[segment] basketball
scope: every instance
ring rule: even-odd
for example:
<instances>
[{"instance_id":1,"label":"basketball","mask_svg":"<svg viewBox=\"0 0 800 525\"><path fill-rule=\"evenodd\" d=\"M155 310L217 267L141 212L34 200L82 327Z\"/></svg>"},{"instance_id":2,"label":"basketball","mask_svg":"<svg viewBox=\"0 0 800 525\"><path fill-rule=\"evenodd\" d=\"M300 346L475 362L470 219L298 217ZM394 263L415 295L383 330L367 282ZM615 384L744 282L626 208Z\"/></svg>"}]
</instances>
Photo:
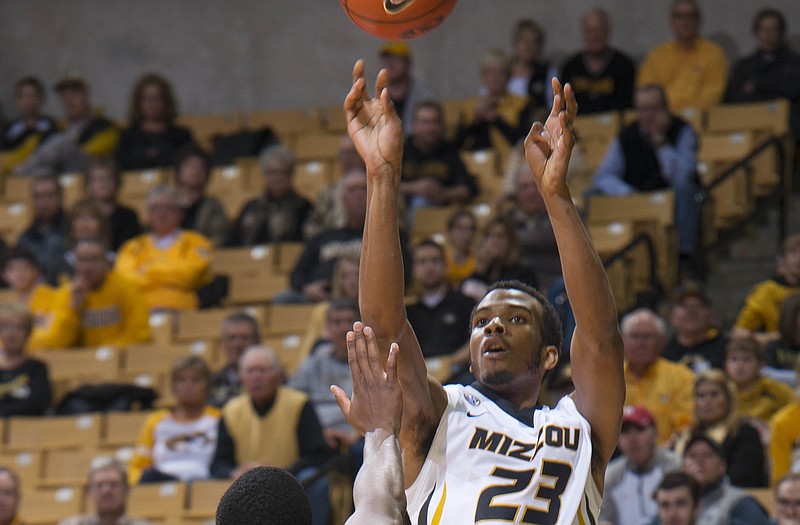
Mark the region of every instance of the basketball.
<instances>
[{"instance_id":1,"label":"basketball","mask_svg":"<svg viewBox=\"0 0 800 525\"><path fill-rule=\"evenodd\" d=\"M454 8L457 0L340 0L340 5L350 19L359 27L367 33L385 40L394 40L409 39L421 36L431 31L440 25Z\"/></svg>"}]
</instances>

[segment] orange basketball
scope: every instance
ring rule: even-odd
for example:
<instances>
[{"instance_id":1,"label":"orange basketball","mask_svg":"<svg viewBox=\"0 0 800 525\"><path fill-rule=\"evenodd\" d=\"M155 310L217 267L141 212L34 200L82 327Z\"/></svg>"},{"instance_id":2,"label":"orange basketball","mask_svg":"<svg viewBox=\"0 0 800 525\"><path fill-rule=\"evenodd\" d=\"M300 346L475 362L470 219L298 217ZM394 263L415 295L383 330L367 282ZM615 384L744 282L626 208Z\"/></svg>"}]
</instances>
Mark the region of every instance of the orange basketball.
<instances>
[{"instance_id":1,"label":"orange basketball","mask_svg":"<svg viewBox=\"0 0 800 525\"><path fill-rule=\"evenodd\" d=\"M440 25L450 13L458 0L340 0L340 4L347 15L355 24L368 33L385 40L411 39L426 34Z\"/></svg>"}]
</instances>

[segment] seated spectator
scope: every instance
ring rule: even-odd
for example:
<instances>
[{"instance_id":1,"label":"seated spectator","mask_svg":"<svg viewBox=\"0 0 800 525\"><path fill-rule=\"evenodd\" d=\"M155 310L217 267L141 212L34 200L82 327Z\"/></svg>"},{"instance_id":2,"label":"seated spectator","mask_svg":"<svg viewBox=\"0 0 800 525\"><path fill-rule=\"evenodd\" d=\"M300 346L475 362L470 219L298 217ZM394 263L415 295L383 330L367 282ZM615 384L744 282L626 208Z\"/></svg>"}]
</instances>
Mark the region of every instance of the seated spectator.
<instances>
[{"instance_id":1,"label":"seated spectator","mask_svg":"<svg viewBox=\"0 0 800 525\"><path fill-rule=\"evenodd\" d=\"M68 518L60 521L58 525L150 525L148 521L130 518L126 514L127 501L129 496L128 476L124 465L115 459L100 456L93 461L88 473L88 491L89 499L94 509L93 513Z\"/></svg>"},{"instance_id":2,"label":"seated spectator","mask_svg":"<svg viewBox=\"0 0 800 525\"><path fill-rule=\"evenodd\" d=\"M380 67L386 70L387 76L387 86L388 94L397 114L403 123L405 136L409 135L411 131L412 114L417 102L421 100L435 98L431 90L412 75L412 58L410 46L402 42L385 42L380 49Z\"/></svg>"},{"instance_id":3,"label":"seated spectator","mask_svg":"<svg viewBox=\"0 0 800 525\"><path fill-rule=\"evenodd\" d=\"M20 175L55 175L66 173L85 171L91 156L109 156L114 154L118 145L120 131L114 123L99 114L91 105L89 87L85 79L76 73L62 77L55 86L55 90L59 94L64 112L64 129L43 141L37 149L21 164L14 168L14 173Z\"/></svg>"},{"instance_id":4,"label":"seated spectator","mask_svg":"<svg viewBox=\"0 0 800 525\"><path fill-rule=\"evenodd\" d=\"M29 228L22 233L17 242L18 246L27 248L37 255L45 279L50 285L58 285L58 273L61 266L61 261L66 248L66 242L68 222L66 213L63 208L63 191L58 179L52 175L33 178L32 187L33 221Z\"/></svg>"},{"instance_id":5,"label":"seated spectator","mask_svg":"<svg viewBox=\"0 0 800 525\"><path fill-rule=\"evenodd\" d=\"M0 166L0 173L8 173L14 168L26 160L39 146L46 139L58 132L58 126L54 119L42 113L46 95L43 83L37 77L29 76L17 81L15 85L15 96L18 115L4 126L0 138L0 150L8 155Z\"/></svg>"},{"instance_id":6,"label":"seated spectator","mask_svg":"<svg viewBox=\"0 0 800 525\"><path fill-rule=\"evenodd\" d=\"M75 277L60 287L53 301L53 318L58 330L49 330L45 348L62 349L73 347L124 346L136 343L143 343L150 340L149 311L142 291L112 268L107 244L102 238L92 237L79 240L74 249Z\"/></svg>"},{"instance_id":7,"label":"seated spectator","mask_svg":"<svg viewBox=\"0 0 800 525\"><path fill-rule=\"evenodd\" d=\"M752 30L757 42L757 49L753 54L738 61L733 67L727 89L726 101L734 103L756 102L781 98L787 99L791 104L790 122L792 131L795 136L800 136L800 55L792 51L786 39L787 31L786 20L782 12L773 8L761 8L753 19Z\"/></svg>"},{"instance_id":8,"label":"seated spectator","mask_svg":"<svg viewBox=\"0 0 800 525\"><path fill-rule=\"evenodd\" d=\"M544 294L555 280L561 277L561 263L555 237L545 205L529 167L527 163L521 163L515 195L516 205L507 213L507 217L516 227L520 255L519 264L524 267L535 268L539 287Z\"/></svg>"},{"instance_id":9,"label":"seated spectator","mask_svg":"<svg viewBox=\"0 0 800 525\"><path fill-rule=\"evenodd\" d=\"M7 467L0 467L0 525L24 525L24 521L20 520L18 516L18 509L21 497L20 490L20 480L16 473Z\"/></svg>"},{"instance_id":10,"label":"seated spectator","mask_svg":"<svg viewBox=\"0 0 800 525\"><path fill-rule=\"evenodd\" d=\"M552 100L552 96L548 96L551 90L550 82L551 74L548 63L542 60L542 53L545 42L544 30L534 20L526 18L517 21L512 38L512 52L510 60L510 74L507 84L507 89L510 94L529 98L531 109L540 114L548 109L548 101Z\"/></svg>"},{"instance_id":11,"label":"seated spectator","mask_svg":"<svg viewBox=\"0 0 800 525\"><path fill-rule=\"evenodd\" d=\"M769 452L771 467L771 481L774 485L782 476L789 472L800 472L800 400L796 397L794 401L777 412L770 421L769 426L770 433ZM800 359L796 366L796 373L800 377Z\"/></svg>"},{"instance_id":12,"label":"seated spectator","mask_svg":"<svg viewBox=\"0 0 800 525\"><path fill-rule=\"evenodd\" d=\"M158 410L147 418L140 432L129 470L129 483L133 484L180 480L187 481L210 478L209 470L215 449L220 416L219 409L207 406L210 376L210 370L204 360L196 356L179 358L173 365L170 378L170 387L175 399L175 407Z\"/></svg>"},{"instance_id":13,"label":"seated spectator","mask_svg":"<svg viewBox=\"0 0 800 525\"><path fill-rule=\"evenodd\" d=\"M674 110L678 111L688 108L706 108L722 102L725 90L728 70L728 62L724 52L718 45L700 36L699 31L702 20L701 12L695 0L675 0L671 3L670 14L670 23L674 40L661 44L648 53L639 70L637 81L639 87L651 84L660 85L663 89Z\"/></svg>"},{"instance_id":14,"label":"seated spectator","mask_svg":"<svg viewBox=\"0 0 800 525\"><path fill-rule=\"evenodd\" d=\"M492 50L485 53L480 64L480 74L483 93L466 107L462 115L454 144L460 149L472 151L493 149L503 159L507 158L513 145L524 136L521 124L526 119L525 112L527 98L511 94L506 90L511 71L510 59L503 51Z\"/></svg>"},{"instance_id":15,"label":"seated spectator","mask_svg":"<svg viewBox=\"0 0 800 525\"><path fill-rule=\"evenodd\" d=\"M781 302L778 326L780 338L769 342L765 348L765 366L762 370L763 374L783 382L791 386L796 386L794 367L800 357L800 293L790 295Z\"/></svg>"},{"instance_id":16,"label":"seated spectator","mask_svg":"<svg viewBox=\"0 0 800 525\"><path fill-rule=\"evenodd\" d=\"M346 335L356 321L361 320L357 302L352 300L342 299L332 301L327 310L327 340L316 346L314 353L307 357L289 380L288 386L306 394L313 406L323 430L323 434L329 447L334 450L346 449L361 441L361 436L346 420L330 391L330 385L339 385L348 396L353 394L352 380L348 363L348 354Z\"/></svg>"},{"instance_id":17,"label":"seated spectator","mask_svg":"<svg viewBox=\"0 0 800 525\"><path fill-rule=\"evenodd\" d=\"M700 489L695 479L683 472L674 471L668 473L664 476L654 492L653 497L658 508L658 516L655 525L696 525L700 504Z\"/></svg>"},{"instance_id":18,"label":"seated spectator","mask_svg":"<svg viewBox=\"0 0 800 525\"><path fill-rule=\"evenodd\" d=\"M741 336L754 335L762 341L777 339L781 302L790 295L800 292L800 234L794 234L789 236L784 240L774 276L755 285L748 295L742 308L739 312L732 332L732 336Z\"/></svg>"},{"instance_id":19,"label":"seated spectator","mask_svg":"<svg viewBox=\"0 0 800 525\"><path fill-rule=\"evenodd\" d=\"M275 299L279 302L317 302L330 299L331 281L337 260L343 256L359 257L366 213L366 173L362 167L343 175L341 199L348 219L344 227L325 231L307 242L290 275L291 291Z\"/></svg>"},{"instance_id":20,"label":"seated spectator","mask_svg":"<svg viewBox=\"0 0 800 525\"><path fill-rule=\"evenodd\" d=\"M292 152L282 145L272 145L265 148L259 156L259 165L262 172L263 195L245 204L231 231L230 246L248 246L285 241L302 241L303 224L311 210L311 204L293 189L292 178L295 166L295 158Z\"/></svg>"},{"instance_id":21,"label":"seated spectator","mask_svg":"<svg viewBox=\"0 0 800 525\"><path fill-rule=\"evenodd\" d=\"M464 203L477 195L479 189L474 179L468 172L459 155L457 149L444 139L444 118L442 105L429 99L417 103L414 109L411 125L411 134L406 140L403 150L402 176L399 191L407 198L409 213L413 215L415 208Z\"/></svg>"},{"instance_id":22,"label":"seated spectator","mask_svg":"<svg viewBox=\"0 0 800 525\"><path fill-rule=\"evenodd\" d=\"M747 417L753 425L757 425L759 429L764 428L771 417L779 410L790 403L795 399L794 391L787 385L774 379L764 376L760 372L764 364L764 350L754 338L735 338L727 345L724 369L725 373L736 386L737 396L736 406L738 415Z\"/></svg>"},{"instance_id":23,"label":"seated spectator","mask_svg":"<svg viewBox=\"0 0 800 525\"><path fill-rule=\"evenodd\" d=\"M269 348L253 347L246 351L241 358L239 372L245 392L227 403L223 408L219 428L217 446L211 468L211 473L214 477L236 479L249 470L261 466L273 466L285 468L297 476L300 481L314 477L322 463L332 455L332 451L328 448L318 419L312 404L306 395L296 390L280 385L283 374L276 353ZM326 525L329 511L327 478L321 477L306 488L312 503L315 525Z\"/></svg>"},{"instance_id":24,"label":"seated spectator","mask_svg":"<svg viewBox=\"0 0 800 525\"><path fill-rule=\"evenodd\" d=\"M414 331L428 366L429 373L446 381L459 372L466 370L469 360L469 328L472 311L476 303L474 299L450 288L445 278L446 269L443 248L431 240L420 242L412 251L412 277L416 292L411 302L407 306L407 317Z\"/></svg>"},{"instance_id":25,"label":"seated spectator","mask_svg":"<svg viewBox=\"0 0 800 525\"><path fill-rule=\"evenodd\" d=\"M797 525L800 521L800 473L795 472L784 476L778 480L775 486L775 525Z\"/></svg>"},{"instance_id":26,"label":"seated spectator","mask_svg":"<svg viewBox=\"0 0 800 525\"><path fill-rule=\"evenodd\" d=\"M473 298L477 303L485 295L490 285L499 280L510 280L515 279L536 287L538 282L537 277L532 268L519 264L519 246L516 227L508 220L502 217L496 217L485 225L482 237L475 252L475 270L472 275L463 282L461 288L462 293Z\"/></svg>"},{"instance_id":27,"label":"seated spectator","mask_svg":"<svg viewBox=\"0 0 800 525\"><path fill-rule=\"evenodd\" d=\"M206 195L205 191L210 175L210 160L207 154L197 146L192 145L179 150L175 164L175 181L181 205L184 209L182 228L200 233L212 241L214 247L223 246L227 240L228 234L228 221L223 207L220 201L213 197Z\"/></svg>"},{"instance_id":28,"label":"seated spectator","mask_svg":"<svg viewBox=\"0 0 800 525\"><path fill-rule=\"evenodd\" d=\"M100 206L94 201L90 199L84 199L75 203L68 214L67 237L66 249L62 256L57 268L58 282L62 283L75 275L75 256L74 249L78 241L89 238L102 240L105 246L109 246L110 240L110 231L107 219ZM114 255L109 249L109 256L112 260Z\"/></svg>"},{"instance_id":29,"label":"seated spectator","mask_svg":"<svg viewBox=\"0 0 800 525\"><path fill-rule=\"evenodd\" d=\"M141 288L144 293L146 302L151 310L173 310L196 309L199 303L197 291L210 281L210 261L213 246L207 238L197 233L180 229L183 213L176 191L170 187L160 186L150 191L146 201L149 213L152 233L141 235L126 242L119 251L115 266L120 275Z\"/></svg>"},{"instance_id":30,"label":"seated spectator","mask_svg":"<svg viewBox=\"0 0 800 525\"><path fill-rule=\"evenodd\" d=\"M623 317L620 326L624 344L625 356L624 372L626 384L626 405L639 405L648 409L655 417L659 434L658 443L665 446L675 434L688 426L692 419L692 386L694 382L694 375L686 366L671 362L661 357L666 340L666 322L652 311L645 309L637 309Z\"/></svg>"},{"instance_id":31,"label":"seated spectator","mask_svg":"<svg viewBox=\"0 0 800 525\"><path fill-rule=\"evenodd\" d=\"M25 346L32 329L32 318L24 307L17 305L6 305L0 313L0 365L0 417L19 416L38 416L44 414L51 404L52 394L47 367L43 362L25 355Z\"/></svg>"},{"instance_id":32,"label":"seated spectator","mask_svg":"<svg viewBox=\"0 0 800 525\"><path fill-rule=\"evenodd\" d=\"M696 177L696 155L698 139L690 124L671 114L666 95L662 88L654 84L646 84L637 88L634 97L637 120L624 128L613 142L594 176L593 191L604 195L621 196L634 193L671 189L675 192L675 222L678 235L680 254L685 257L694 253L699 221L699 209L694 197L699 188Z\"/></svg>"},{"instance_id":33,"label":"seated spectator","mask_svg":"<svg viewBox=\"0 0 800 525\"><path fill-rule=\"evenodd\" d=\"M107 157L90 158L86 174L85 186L86 196L95 201L106 216L110 231L110 246L115 253L124 242L140 234L141 226L136 211L119 203L117 197L120 184L119 173L113 160Z\"/></svg>"},{"instance_id":34,"label":"seated spectator","mask_svg":"<svg viewBox=\"0 0 800 525\"><path fill-rule=\"evenodd\" d=\"M684 463L683 470L695 479L700 489L700 512L696 523L706 525L769 525L769 520L767 514L758 502L743 489L732 486L726 475L726 467L725 452L719 443L705 434L696 434L687 442L683 453Z\"/></svg>"},{"instance_id":35,"label":"seated spectator","mask_svg":"<svg viewBox=\"0 0 800 525\"><path fill-rule=\"evenodd\" d=\"M663 358L686 365L696 373L702 372L710 368L722 369L724 364L726 346L729 339L721 333L716 325L716 317L709 298L699 287L685 286L678 295L672 307L671 314L669 319L673 332L663 352Z\"/></svg>"},{"instance_id":36,"label":"seated spectator","mask_svg":"<svg viewBox=\"0 0 800 525\"><path fill-rule=\"evenodd\" d=\"M605 476L604 500L598 520L599 525L636 525L652 522L658 511L658 506L651 496L666 473L680 469L682 460L673 452L657 446L658 435L655 418L646 408L639 406L624 406L622 417L622 428L618 445L621 455L609 463Z\"/></svg>"},{"instance_id":37,"label":"seated spectator","mask_svg":"<svg viewBox=\"0 0 800 525\"><path fill-rule=\"evenodd\" d=\"M459 288L465 279L472 275L475 270L475 264L474 243L477 230L477 220L469 210L458 210L448 218L444 249L446 268L446 278L451 287Z\"/></svg>"},{"instance_id":38,"label":"seated spectator","mask_svg":"<svg viewBox=\"0 0 800 525\"><path fill-rule=\"evenodd\" d=\"M718 443L723 448L728 478L733 485L744 487L767 487L767 476L764 452L758 430L736 413L736 388L720 370L709 370L698 375L694 383L694 423L679 436L675 445L676 452L681 454L692 437L698 434L704 435Z\"/></svg>"},{"instance_id":39,"label":"seated spectator","mask_svg":"<svg viewBox=\"0 0 800 525\"><path fill-rule=\"evenodd\" d=\"M610 46L610 21L607 13L603 8L595 7L584 13L581 18L581 30L584 46L583 50L568 58L562 67L560 79L562 83L568 83L572 86L581 114L585 115L595 113L624 110L630 108L632 103L635 77L635 65L629 56Z\"/></svg>"},{"instance_id":40,"label":"seated spectator","mask_svg":"<svg viewBox=\"0 0 800 525\"><path fill-rule=\"evenodd\" d=\"M260 342L260 336L258 322L251 316L244 312L237 312L226 317L221 326L220 342L225 365L212 375L210 385L210 404L218 408L224 406L227 402L241 393L241 383L238 372L240 358L247 348L256 345Z\"/></svg>"},{"instance_id":41,"label":"seated spectator","mask_svg":"<svg viewBox=\"0 0 800 525\"><path fill-rule=\"evenodd\" d=\"M156 73L147 73L140 77L135 84L131 97L128 116L128 127L122 131L116 154L117 165L120 171L141 170L166 167L173 165L175 154L182 148L192 143L192 137L190 131L174 124L177 114L177 104L170 83L162 76Z\"/></svg>"}]
</instances>

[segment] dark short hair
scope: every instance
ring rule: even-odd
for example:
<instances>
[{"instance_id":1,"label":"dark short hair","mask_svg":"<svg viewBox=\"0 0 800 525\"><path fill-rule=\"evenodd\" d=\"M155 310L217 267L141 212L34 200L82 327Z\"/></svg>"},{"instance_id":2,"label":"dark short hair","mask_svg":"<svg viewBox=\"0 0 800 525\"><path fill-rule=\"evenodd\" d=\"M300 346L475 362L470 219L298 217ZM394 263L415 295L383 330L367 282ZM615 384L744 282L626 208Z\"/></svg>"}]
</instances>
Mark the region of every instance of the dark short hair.
<instances>
[{"instance_id":1,"label":"dark short hair","mask_svg":"<svg viewBox=\"0 0 800 525\"><path fill-rule=\"evenodd\" d=\"M425 99L417 102L414 106L413 113L414 117L416 117L417 112L423 109L432 109L436 111L440 121L443 121L444 117L444 109L441 103L435 100L429 99Z\"/></svg>"},{"instance_id":2,"label":"dark short hair","mask_svg":"<svg viewBox=\"0 0 800 525\"><path fill-rule=\"evenodd\" d=\"M649 83L641 86L636 89L635 93L646 92L653 92L657 93L660 97L661 103L663 108L669 109L669 101L666 92L662 86L658 84L653 83Z\"/></svg>"},{"instance_id":3,"label":"dark short hair","mask_svg":"<svg viewBox=\"0 0 800 525\"><path fill-rule=\"evenodd\" d=\"M2 268L5 269L10 262L16 260L23 260L35 267L38 271L42 271L39 261L33 251L23 246L15 246L8 249L3 256L2 261Z\"/></svg>"},{"instance_id":4,"label":"dark short hair","mask_svg":"<svg viewBox=\"0 0 800 525\"><path fill-rule=\"evenodd\" d=\"M779 29L782 39L786 32L787 23L784 14L780 11L774 8L766 7L757 12L753 19L752 28L753 33L757 32L759 24L766 18L774 18L778 20Z\"/></svg>"},{"instance_id":5,"label":"dark short hair","mask_svg":"<svg viewBox=\"0 0 800 525\"><path fill-rule=\"evenodd\" d=\"M175 173L175 180L177 185L181 182L178 179L179 170L181 166L187 159L195 157L199 158L204 162L205 168L204 173L206 182L208 182L210 175L211 163L211 159L208 153L200 146L194 143L191 143L178 150L178 151L175 155L175 161L174 165Z\"/></svg>"},{"instance_id":6,"label":"dark short hair","mask_svg":"<svg viewBox=\"0 0 800 525\"><path fill-rule=\"evenodd\" d=\"M120 172L116 162L111 156L94 156L89 158L85 176L85 183L88 184L89 174L95 170L106 170L110 172L116 189L119 189L121 182Z\"/></svg>"},{"instance_id":7,"label":"dark short hair","mask_svg":"<svg viewBox=\"0 0 800 525\"><path fill-rule=\"evenodd\" d=\"M216 525L310 525L312 513L309 501L301 484L285 470L273 467L258 467L247 472L233 482L223 495L218 505L216 513Z\"/></svg>"},{"instance_id":8,"label":"dark short hair","mask_svg":"<svg viewBox=\"0 0 800 525\"><path fill-rule=\"evenodd\" d=\"M709 436L701 432L693 432L686 444L683 451L683 455L685 458L691 448L698 443L705 443L717 456L723 460L725 460L725 453L723 447L719 443Z\"/></svg>"},{"instance_id":9,"label":"dark short hair","mask_svg":"<svg viewBox=\"0 0 800 525\"><path fill-rule=\"evenodd\" d=\"M351 299L342 298L338 299L335 299L331 301L327 311L326 317L329 322L333 313L341 311L348 311L354 313L359 320L361 318L359 304Z\"/></svg>"},{"instance_id":10,"label":"dark short hair","mask_svg":"<svg viewBox=\"0 0 800 525\"><path fill-rule=\"evenodd\" d=\"M412 253L416 253L417 250L421 248L432 248L436 250L444 260L445 253L444 248L440 244L431 239L426 239L421 241L414 246Z\"/></svg>"},{"instance_id":11,"label":"dark short hair","mask_svg":"<svg viewBox=\"0 0 800 525\"><path fill-rule=\"evenodd\" d=\"M684 487L688 489L694 505L697 506L700 498L700 489L696 480L691 476L681 471L674 471L666 473L654 491L652 497L656 500L656 496L659 491L675 490L673 489Z\"/></svg>"},{"instance_id":12,"label":"dark short hair","mask_svg":"<svg viewBox=\"0 0 800 525\"><path fill-rule=\"evenodd\" d=\"M448 231L452 229L460 218L465 217L469 218L472 222L477 231L477 220L474 214L470 210L466 209L459 209L452 214L448 217L446 227Z\"/></svg>"},{"instance_id":13,"label":"dark short hair","mask_svg":"<svg viewBox=\"0 0 800 525\"><path fill-rule=\"evenodd\" d=\"M38 77L31 75L22 78L17 81L15 85L15 96L19 96L19 94L23 87L28 86L32 87L36 90L39 97L44 101L46 95L46 91L43 83Z\"/></svg>"},{"instance_id":14,"label":"dark short hair","mask_svg":"<svg viewBox=\"0 0 800 525\"><path fill-rule=\"evenodd\" d=\"M765 361L765 355L764 350L755 338L751 336L740 336L734 338L729 341L725 348L725 357L728 358L732 352L741 352L753 356L758 361L762 363Z\"/></svg>"},{"instance_id":15,"label":"dark short hair","mask_svg":"<svg viewBox=\"0 0 800 525\"><path fill-rule=\"evenodd\" d=\"M260 329L258 323L255 318L246 312L242 311L235 312L227 316L222 323L223 329L227 324L242 323L246 323L250 325L254 332L256 339L260 340Z\"/></svg>"}]
</instances>

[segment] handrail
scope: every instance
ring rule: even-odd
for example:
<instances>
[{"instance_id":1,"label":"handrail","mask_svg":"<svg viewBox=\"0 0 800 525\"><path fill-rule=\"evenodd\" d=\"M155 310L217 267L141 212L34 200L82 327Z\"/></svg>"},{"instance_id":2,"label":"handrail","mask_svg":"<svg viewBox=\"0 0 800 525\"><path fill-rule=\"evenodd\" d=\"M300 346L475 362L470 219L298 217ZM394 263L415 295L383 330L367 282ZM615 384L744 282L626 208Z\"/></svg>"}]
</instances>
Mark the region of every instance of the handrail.
<instances>
[{"instance_id":1,"label":"handrail","mask_svg":"<svg viewBox=\"0 0 800 525\"><path fill-rule=\"evenodd\" d=\"M661 289L656 270L656 255L654 243L650 235L643 233L639 233L626 245L602 261L604 267L606 268L618 260L626 256L630 252L641 244L644 244L648 255L648 265L650 280L651 290L657 290Z\"/></svg>"},{"instance_id":2,"label":"handrail","mask_svg":"<svg viewBox=\"0 0 800 525\"><path fill-rule=\"evenodd\" d=\"M786 191L784 191L786 162L784 141L788 135L784 134L777 136L773 136L764 141L744 157L725 170L707 185L701 186L694 198L700 207L697 250L695 255L698 259L696 266L701 278L705 277L707 266L706 253L704 239L704 217L703 208L708 200L712 190L729 179L740 169L752 170L750 164L753 159L769 148L774 148L777 159L777 172L779 180L778 185L779 190L777 195L779 216L777 228L779 244L785 238L787 230Z\"/></svg>"}]
</instances>

